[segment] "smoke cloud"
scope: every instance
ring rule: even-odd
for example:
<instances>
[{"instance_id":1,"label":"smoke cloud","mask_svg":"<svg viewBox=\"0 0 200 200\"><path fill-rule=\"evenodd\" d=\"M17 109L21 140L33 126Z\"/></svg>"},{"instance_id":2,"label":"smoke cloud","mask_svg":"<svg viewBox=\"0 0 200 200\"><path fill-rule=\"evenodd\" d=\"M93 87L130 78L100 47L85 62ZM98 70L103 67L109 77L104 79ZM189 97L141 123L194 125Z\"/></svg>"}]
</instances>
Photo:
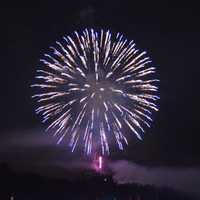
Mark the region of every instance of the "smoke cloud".
<instances>
[{"instance_id":1,"label":"smoke cloud","mask_svg":"<svg viewBox=\"0 0 200 200\"><path fill-rule=\"evenodd\" d=\"M175 190L198 196L200 197L200 192L199 188L200 184L200 169L198 168L187 168L153 167L147 167L136 164L135 163L123 160L112 162L109 164L114 176L113 174L113 179L119 184L131 183L135 183L143 185L153 185L157 187L166 187L171 188Z\"/></svg>"},{"instance_id":2,"label":"smoke cloud","mask_svg":"<svg viewBox=\"0 0 200 200\"><path fill-rule=\"evenodd\" d=\"M0 143L0 163L8 163L12 168L23 171L36 172L42 175L46 175L56 177L68 178L69 173L72 178L82 171L94 168L93 164L76 153L69 153L69 149L67 149L67 145L56 145L55 138L47 134L45 134L40 130L29 130L10 133L5 134ZM114 181L120 184L131 183L135 183L143 185L153 185L157 187L166 187L190 194L200 197L200 192L199 188L200 184L200 168L196 167L149 167L140 165L126 160L112 161L107 160L103 164L112 171Z\"/></svg>"}]
</instances>

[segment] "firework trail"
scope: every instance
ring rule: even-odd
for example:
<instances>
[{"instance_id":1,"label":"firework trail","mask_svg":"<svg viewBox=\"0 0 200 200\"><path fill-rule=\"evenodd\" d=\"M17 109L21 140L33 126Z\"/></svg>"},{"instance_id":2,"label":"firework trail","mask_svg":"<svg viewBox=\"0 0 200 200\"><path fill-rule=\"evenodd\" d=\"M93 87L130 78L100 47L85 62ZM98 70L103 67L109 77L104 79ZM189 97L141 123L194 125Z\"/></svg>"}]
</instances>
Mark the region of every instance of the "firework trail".
<instances>
[{"instance_id":1,"label":"firework trail","mask_svg":"<svg viewBox=\"0 0 200 200\"><path fill-rule=\"evenodd\" d=\"M86 29L80 33L75 31L72 35L63 37L61 42L56 42L55 47L50 47L51 51L49 54L45 54L41 62L41 67L37 70L36 83L30 86L36 88L36 94L32 96L37 102L37 106L36 113L41 115L44 122L48 121L50 123L46 130L53 129L55 135L58 139L57 143L60 144L66 137L73 152L79 141L84 143L84 153L91 154L94 147L98 142L101 146L100 150L102 155L110 153L109 143L110 139L114 138L120 150L123 150L124 146L128 144L127 135L124 130L128 129L141 141L144 130L143 126L150 127L150 124L152 111L157 111L156 100L160 98L156 96L158 88L155 83L160 80L152 78L155 71L154 67L149 66L151 62L150 58L145 56L147 52L141 52L135 47L135 43L126 39L120 34L111 35L110 31L96 31L92 29Z\"/></svg>"}]
</instances>

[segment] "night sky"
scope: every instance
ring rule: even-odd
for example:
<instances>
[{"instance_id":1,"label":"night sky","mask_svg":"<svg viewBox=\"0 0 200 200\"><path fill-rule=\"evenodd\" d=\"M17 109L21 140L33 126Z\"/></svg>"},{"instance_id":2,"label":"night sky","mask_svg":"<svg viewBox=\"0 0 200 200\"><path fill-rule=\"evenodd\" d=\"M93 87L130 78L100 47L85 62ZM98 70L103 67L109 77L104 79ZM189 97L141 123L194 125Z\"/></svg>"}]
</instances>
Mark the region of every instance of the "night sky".
<instances>
[{"instance_id":1,"label":"night sky","mask_svg":"<svg viewBox=\"0 0 200 200\"><path fill-rule=\"evenodd\" d=\"M123 33L128 38L134 40L139 48L147 51L157 69L160 80L160 98L159 105L160 111L154 115L154 122L151 129L146 129L146 135L143 142L133 140L124 152L113 152L111 159L124 159L151 164L167 165L196 166L200 164L200 155L199 114L198 110L199 104L199 76L200 68L199 64L200 44L200 14L198 6L189 1L178 3L143 1L97 1L65 1L65 3L59 3L55 1L37 3L27 1L26 3L19 3L2 5L0 9L1 21L1 52L0 56L1 74L1 92L0 150L0 162L7 162L13 165L23 163L24 168L26 163L37 162L45 157L47 164L49 159L56 156L58 161L60 157L69 156L68 150L54 145L56 141L42 133L46 127L41 124L39 117L34 114L34 104L31 98L32 92L30 88L40 57L48 51L48 47L65 34L69 34L73 31L92 27L101 28Z\"/></svg>"}]
</instances>

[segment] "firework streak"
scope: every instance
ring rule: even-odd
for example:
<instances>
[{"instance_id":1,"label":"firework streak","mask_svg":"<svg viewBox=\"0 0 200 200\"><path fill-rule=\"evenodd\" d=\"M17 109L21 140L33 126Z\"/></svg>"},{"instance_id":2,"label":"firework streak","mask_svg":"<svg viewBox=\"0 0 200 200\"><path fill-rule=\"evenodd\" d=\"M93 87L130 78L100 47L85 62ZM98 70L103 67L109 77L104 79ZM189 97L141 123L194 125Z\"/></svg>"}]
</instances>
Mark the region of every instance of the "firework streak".
<instances>
[{"instance_id":1,"label":"firework streak","mask_svg":"<svg viewBox=\"0 0 200 200\"><path fill-rule=\"evenodd\" d=\"M66 137L73 152L79 142L84 144L84 152L88 155L92 153L92 149L99 144L102 155L110 153L109 143L113 137L120 150L123 150L124 146L128 144L128 132L142 140L144 130L144 126L150 127L149 122L152 121L151 117L152 111L157 111L156 100L160 98L156 96L158 89L157 83L159 80L154 78L155 68L151 66L151 61L149 57L146 57L146 52L141 52L135 47L135 43L126 39L119 33L111 35L110 31L96 31L92 29L86 29L80 33L75 31L72 35L63 37L61 41L56 43L54 47L50 47L50 54L44 54L40 67L37 71L35 84L30 86L36 89L35 95L31 96L37 101L36 113L41 115L44 122L48 121L49 125L46 130L53 129L55 135L58 139L57 144L61 143Z\"/></svg>"}]
</instances>

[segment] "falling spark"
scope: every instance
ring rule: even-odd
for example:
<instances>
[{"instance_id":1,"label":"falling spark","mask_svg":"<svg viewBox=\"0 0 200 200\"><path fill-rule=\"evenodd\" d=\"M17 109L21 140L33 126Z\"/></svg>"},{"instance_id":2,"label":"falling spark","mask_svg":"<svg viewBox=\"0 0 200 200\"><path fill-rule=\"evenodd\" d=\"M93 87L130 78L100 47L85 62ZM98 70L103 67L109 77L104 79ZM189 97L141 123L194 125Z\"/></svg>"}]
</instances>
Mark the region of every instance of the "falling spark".
<instances>
[{"instance_id":1,"label":"falling spark","mask_svg":"<svg viewBox=\"0 0 200 200\"><path fill-rule=\"evenodd\" d=\"M73 152L81 142L84 144L84 153L91 154L93 148L97 149L98 144L100 144L101 155L109 154L111 137L115 139L119 149L123 150L124 146L128 145L128 135L130 133L140 140L143 140L144 126L150 127L150 123L152 120L152 111L159 111L156 102L159 98L157 95L158 89L157 83L160 81L153 78L155 73L155 67L152 67L150 58L146 56L146 52L139 51L133 41L128 41L123 35L118 33L113 35L108 31L96 31L92 29L86 29L79 33L76 30L72 35L63 37L61 41L57 42L54 47L50 47L50 53L45 55L40 60L41 64L39 68L36 72L35 83L30 86L37 90L32 97L35 99L37 104L36 113L42 115L42 122L49 123L47 130L53 129L58 145L66 139ZM99 160L99 168L102 169L102 158L100 155Z\"/></svg>"}]
</instances>

